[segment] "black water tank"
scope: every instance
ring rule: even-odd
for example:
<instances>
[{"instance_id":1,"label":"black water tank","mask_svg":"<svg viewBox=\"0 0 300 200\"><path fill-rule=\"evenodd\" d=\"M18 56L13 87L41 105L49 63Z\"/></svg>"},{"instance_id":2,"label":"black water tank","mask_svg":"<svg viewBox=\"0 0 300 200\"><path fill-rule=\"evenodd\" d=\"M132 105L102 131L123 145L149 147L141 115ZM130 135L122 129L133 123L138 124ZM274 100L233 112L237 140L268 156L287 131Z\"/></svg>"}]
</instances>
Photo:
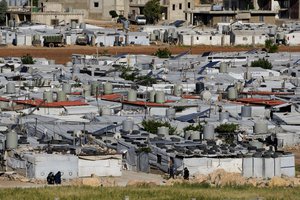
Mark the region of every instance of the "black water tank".
<instances>
[{"instance_id":1,"label":"black water tank","mask_svg":"<svg viewBox=\"0 0 300 200\"><path fill-rule=\"evenodd\" d=\"M200 94L203 90L204 92L204 83L202 82L197 82L195 86L196 87L195 92L196 94Z\"/></svg>"}]
</instances>

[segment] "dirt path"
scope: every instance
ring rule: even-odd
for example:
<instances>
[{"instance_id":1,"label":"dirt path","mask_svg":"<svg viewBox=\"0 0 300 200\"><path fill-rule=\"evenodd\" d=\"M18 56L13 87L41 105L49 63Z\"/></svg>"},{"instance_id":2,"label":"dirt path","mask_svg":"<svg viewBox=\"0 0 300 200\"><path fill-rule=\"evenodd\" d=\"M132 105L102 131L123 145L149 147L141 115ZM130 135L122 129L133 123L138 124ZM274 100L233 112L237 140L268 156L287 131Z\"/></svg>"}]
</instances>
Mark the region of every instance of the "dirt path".
<instances>
[{"instance_id":1,"label":"dirt path","mask_svg":"<svg viewBox=\"0 0 300 200\"><path fill-rule=\"evenodd\" d=\"M71 54L97 54L97 48L99 54L103 53L107 53L115 55L120 53L143 54L152 54L159 48L169 48L173 54L177 54L191 49L191 54L200 54L207 51L220 52L232 52L245 51L253 48L239 47L223 47L205 46L185 47L162 45L152 45L147 47L143 46L138 46L116 47L102 47L76 46L72 46L56 48L28 47L17 47L13 46L5 47L0 47L0 57L20 57L24 55L29 54L35 57L43 57L54 60L59 64L64 64L71 60ZM291 47L281 46L280 51L300 52L300 47Z\"/></svg>"}]
</instances>

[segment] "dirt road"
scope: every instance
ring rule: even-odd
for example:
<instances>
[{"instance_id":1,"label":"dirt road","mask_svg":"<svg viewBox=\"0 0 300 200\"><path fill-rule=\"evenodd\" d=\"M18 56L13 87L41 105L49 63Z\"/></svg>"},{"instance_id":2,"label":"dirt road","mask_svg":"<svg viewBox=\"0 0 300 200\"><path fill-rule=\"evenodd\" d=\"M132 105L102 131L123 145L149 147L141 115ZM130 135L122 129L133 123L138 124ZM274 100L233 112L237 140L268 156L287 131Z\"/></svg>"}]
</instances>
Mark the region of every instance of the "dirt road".
<instances>
[{"instance_id":1,"label":"dirt road","mask_svg":"<svg viewBox=\"0 0 300 200\"><path fill-rule=\"evenodd\" d=\"M207 51L220 52L233 52L244 51L252 49L252 47L224 47L206 46L184 47L177 46L159 45L153 45L149 46L138 46L116 47L98 47L80 46L73 46L53 48L31 47L17 47L13 46L5 47L0 47L0 57L19 57L28 54L32 55L34 57L43 57L54 60L59 64L64 64L71 60L71 54L97 54L97 48L99 54L107 53L115 55L120 53L143 54L152 54L159 48L169 48L173 54L177 54L191 49L191 54L200 54ZM300 47L293 47L281 46L280 51L300 52Z\"/></svg>"}]
</instances>

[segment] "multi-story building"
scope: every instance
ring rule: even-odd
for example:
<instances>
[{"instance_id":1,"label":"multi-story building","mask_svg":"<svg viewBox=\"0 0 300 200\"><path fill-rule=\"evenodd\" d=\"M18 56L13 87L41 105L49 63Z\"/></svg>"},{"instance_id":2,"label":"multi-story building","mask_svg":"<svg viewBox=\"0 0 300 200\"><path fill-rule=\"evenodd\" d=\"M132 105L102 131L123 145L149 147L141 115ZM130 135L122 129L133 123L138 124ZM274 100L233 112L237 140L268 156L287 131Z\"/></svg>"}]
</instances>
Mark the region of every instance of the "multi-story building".
<instances>
[{"instance_id":1,"label":"multi-story building","mask_svg":"<svg viewBox=\"0 0 300 200\"><path fill-rule=\"evenodd\" d=\"M194 0L160 0L160 4L163 8L162 15L162 19L165 20L171 21L180 20L184 20L186 19L186 15L184 11L191 8L193 1ZM129 0L129 15L134 15L143 14L143 8L144 10L145 4L150 0Z\"/></svg>"},{"instance_id":2,"label":"multi-story building","mask_svg":"<svg viewBox=\"0 0 300 200\"><path fill-rule=\"evenodd\" d=\"M273 9L272 4L273 0L266 0L262 1L254 0L225 0L221 1L205 0L194 0L193 4L192 2L193 7L184 11L187 13L187 20L192 24L203 24L209 26L213 26L221 22L229 22L240 21L247 22L260 23L275 24L275 17L279 11Z\"/></svg>"}]
</instances>

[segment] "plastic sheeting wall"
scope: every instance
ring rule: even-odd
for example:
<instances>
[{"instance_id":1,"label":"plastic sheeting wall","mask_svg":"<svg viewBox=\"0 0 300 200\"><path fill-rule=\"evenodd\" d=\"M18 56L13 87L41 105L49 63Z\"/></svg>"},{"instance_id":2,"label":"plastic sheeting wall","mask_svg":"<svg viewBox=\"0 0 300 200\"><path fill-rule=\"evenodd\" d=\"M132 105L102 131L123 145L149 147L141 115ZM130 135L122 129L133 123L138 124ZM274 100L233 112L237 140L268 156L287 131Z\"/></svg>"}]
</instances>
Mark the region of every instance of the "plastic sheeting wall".
<instances>
[{"instance_id":1,"label":"plastic sheeting wall","mask_svg":"<svg viewBox=\"0 0 300 200\"><path fill-rule=\"evenodd\" d=\"M56 173L59 171L62 172L62 178L67 179L77 178L78 176L78 157L71 155L66 155L44 154L35 154L33 155L25 155L24 158L27 162L27 176L30 178L42 179L46 179L47 175L51 172Z\"/></svg>"},{"instance_id":2,"label":"plastic sheeting wall","mask_svg":"<svg viewBox=\"0 0 300 200\"><path fill-rule=\"evenodd\" d=\"M118 159L114 158L99 160L91 160L79 159L78 162L78 172L79 177L87 177L92 175L90 174L94 174L98 176L121 176L122 174L121 167L122 169L122 162L121 157Z\"/></svg>"},{"instance_id":3,"label":"plastic sheeting wall","mask_svg":"<svg viewBox=\"0 0 300 200\"><path fill-rule=\"evenodd\" d=\"M181 167L187 167L189 170L191 175L198 174L202 174L206 175L218 169L222 169L226 171L226 172L230 172L241 173L242 171L242 159L240 158L226 158L222 159L212 158L184 158L183 161L183 166Z\"/></svg>"}]
</instances>

